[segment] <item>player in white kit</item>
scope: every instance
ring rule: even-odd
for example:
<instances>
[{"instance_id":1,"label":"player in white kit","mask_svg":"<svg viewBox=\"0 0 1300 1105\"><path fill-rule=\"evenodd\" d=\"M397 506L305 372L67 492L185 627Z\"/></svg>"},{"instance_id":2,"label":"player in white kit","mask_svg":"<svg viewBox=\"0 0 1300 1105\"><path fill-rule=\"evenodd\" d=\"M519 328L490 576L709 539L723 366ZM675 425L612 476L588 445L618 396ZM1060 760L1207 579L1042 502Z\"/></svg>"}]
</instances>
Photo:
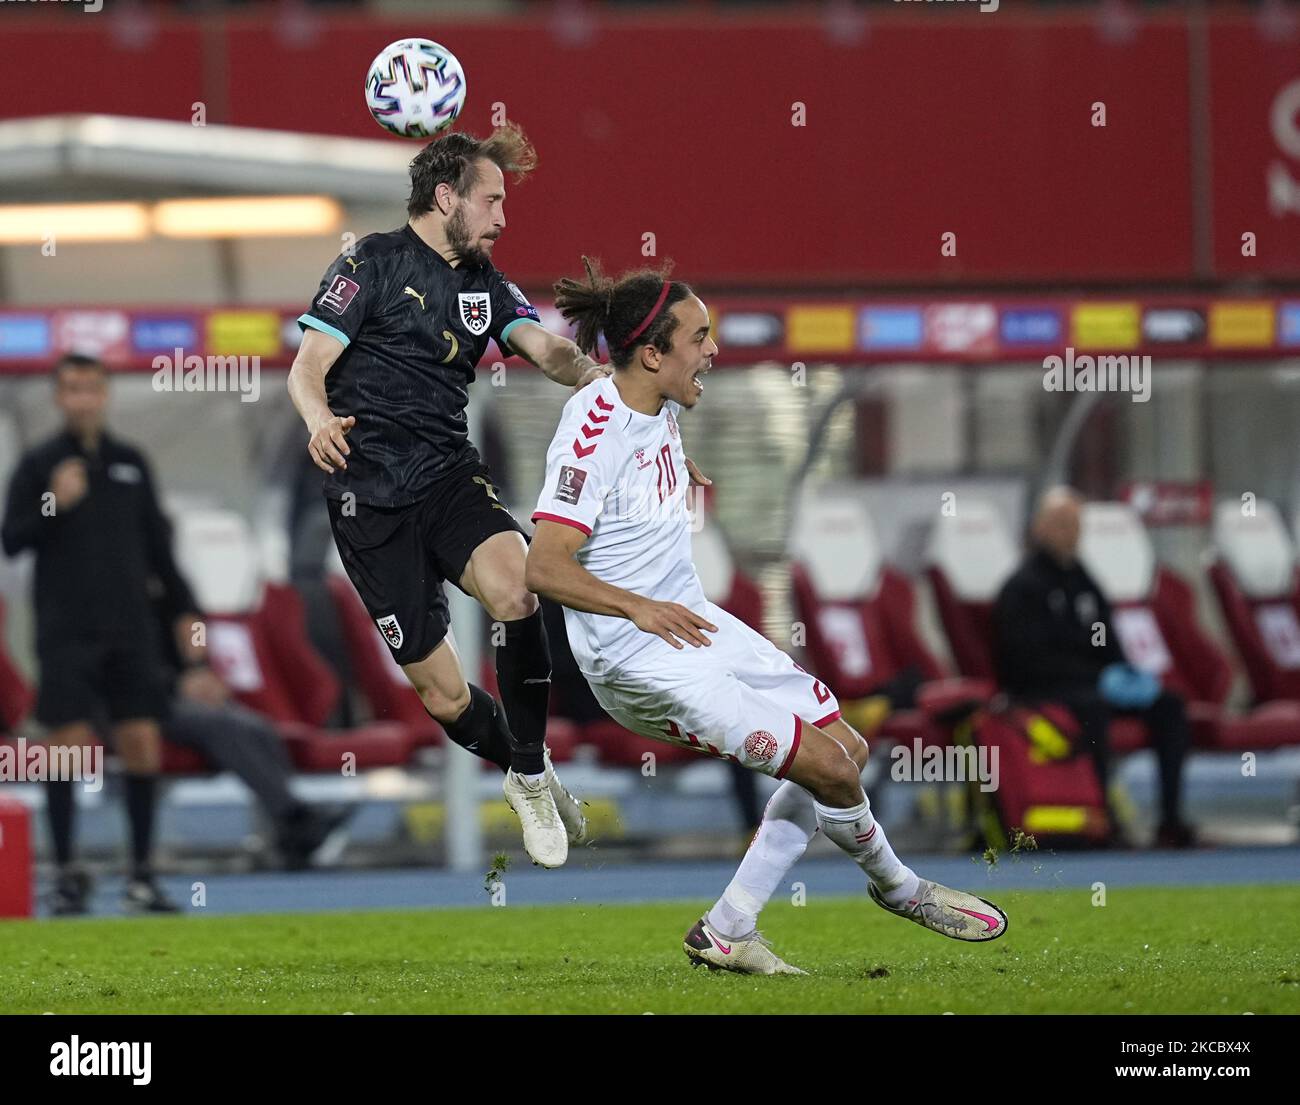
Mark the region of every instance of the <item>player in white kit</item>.
<instances>
[{"instance_id":1,"label":"player in white kit","mask_svg":"<svg viewBox=\"0 0 1300 1105\"><path fill-rule=\"evenodd\" d=\"M740 763L786 781L774 793L748 852L719 902L686 933L685 951L695 964L750 973L803 973L778 958L757 931L758 914L819 829L868 874L870 896L884 908L958 940L987 941L1003 934L1008 922L1002 910L980 898L920 878L897 858L872 813L859 779L867 757L867 744L843 719L831 691L762 636L706 599L692 563L686 488L697 473L684 456L677 414L696 405L716 349L706 308L686 284L646 271L608 279L586 258L587 279L556 284L556 306L577 326L576 343L590 353L604 334L614 372L581 388L566 405L550 448L525 572L528 589L562 604L572 653L603 709L630 731Z\"/></svg>"}]
</instances>

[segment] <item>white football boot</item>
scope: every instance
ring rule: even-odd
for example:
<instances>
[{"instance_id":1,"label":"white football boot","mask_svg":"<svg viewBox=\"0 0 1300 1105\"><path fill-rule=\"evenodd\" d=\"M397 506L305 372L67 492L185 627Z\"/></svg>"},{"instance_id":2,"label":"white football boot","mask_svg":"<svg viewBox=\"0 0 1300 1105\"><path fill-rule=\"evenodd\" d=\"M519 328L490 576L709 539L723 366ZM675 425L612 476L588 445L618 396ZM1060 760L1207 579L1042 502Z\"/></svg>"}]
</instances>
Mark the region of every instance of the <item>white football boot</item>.
<instances>
[{"instance_id":1,"label":"white football boot","mask_svg":"<svg viewBox=\"0 0 1300 1105\"><path fill-rule=\"evenodd\" d=\"M530 783L512 770L508 770L503 785L504 797L521 821L524 847L534 864L547 868L557 868L566 862L568 854L568 837L545 776L535 783Z\"/></svg>"},{"instance_id":2,"label":"white football boot","mask_svg":"<svg viewBox=\"0 0 1300 1105\"><path fill-rule=\"evenodd\" d=\"M554 769L549 748L544 750L545 779L566 832L569 845L583 845L588 839L588 823L582 808L582 803L563 785Z\"/></svg>"},{"instance_id":3,"label":"white football boot","mask_svg":"<svg viewBox=\"0 0 1300 1105\"><path fill-rule=\"evenodd\" d=\"M711 927L704 917L688 931L684 939L684 949L694 968L703 965L711 971L727 970L739 973L769 975L806 975L805 971L786 963L772 951L766 939L756 932L747 937L736 939L724 938Z\"/></svg>"},{"instance_id":4,"label":"white football boot","mask_svg":"<svg viewBox=\"0 0 1300 1105\"><path fill-rule=\"evenodd\" d=\"M891 906L883 898L872 883L868 885L869 896L884 909L913 921L926 928L954 939L973 942L983 942L995 939L1007 931L1008 919L1001 909L984 899L920 878L917 893L900 907Z\"/></svg>"}]
</instances>

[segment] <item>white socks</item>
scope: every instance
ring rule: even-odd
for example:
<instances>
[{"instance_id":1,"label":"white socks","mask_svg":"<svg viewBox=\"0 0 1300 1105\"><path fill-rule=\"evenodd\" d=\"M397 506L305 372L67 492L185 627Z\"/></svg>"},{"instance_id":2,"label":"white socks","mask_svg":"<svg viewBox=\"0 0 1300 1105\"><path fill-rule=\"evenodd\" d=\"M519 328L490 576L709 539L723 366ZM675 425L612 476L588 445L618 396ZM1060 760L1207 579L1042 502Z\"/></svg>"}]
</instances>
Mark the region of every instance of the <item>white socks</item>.
<instances>
[{"instance_id":1,"label":"white socks","mask_svg":"<svg viewBox=\"0 0 1300 1105\"><path fill-rule=\"evenodd\" d=\"M860 805L844 809L833 808L814 802L818 824L827 837L851 857L866 873L888 904L898 906L915 895L919 887L919 877L898 859L888 841L883 828L873 817L866 796Z\"/></svg>"},{"instance_id":2,"label":"white socks","mask_svg":"<svg viewBox=\"0 0 1300 1105\"><path fill-rule=\"evenodd\" d=\"M747 936L755 930L758 915L794 865L803 854L811 838L817 832L817 820L811 794L787 779L772 795L765 809L763 819L751 844L731 882L707 916L708 923L722 936L733 939Z\"/></svg>"},{"instance_id":3,"label":"white socks","mask_svg":"<svg viewBox=\"0 0 1300 1105\"><path fill-rule=\"evenodd\" d=\"M726 890L705 918L722 937L740 938L755 931L758 915L803 853L820 825L826 835L861 866L889 904L898 906L915 894L919 886L919 878L896 857L881 825L875 821L865 796L862 805L847 809L834 809L817 804L807 790L787 780L774 792L765 809L763 820L746 854Z\"/></svg>"}]
</instances>

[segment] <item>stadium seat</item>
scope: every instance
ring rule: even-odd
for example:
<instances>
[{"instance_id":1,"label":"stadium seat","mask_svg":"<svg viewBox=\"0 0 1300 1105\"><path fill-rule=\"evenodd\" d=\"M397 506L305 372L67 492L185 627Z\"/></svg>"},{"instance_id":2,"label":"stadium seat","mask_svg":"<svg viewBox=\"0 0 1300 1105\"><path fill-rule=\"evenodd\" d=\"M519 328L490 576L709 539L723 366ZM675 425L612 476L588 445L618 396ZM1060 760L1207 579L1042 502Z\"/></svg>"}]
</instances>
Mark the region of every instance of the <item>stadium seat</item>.
<instances>
[{"instance_id":1,"label":"stadium seat","mask_svg":"<svg viewBox=\"0 0 1300 1105\"><path fill-rule=\"evenodd\" d=\"M945 672L921 638L915 624L915 599L912 584L903 574L884 564L876 531L867 509L853 496L824 494L804 496L793 532L791 574L794 606L805 632L805 644L814 669L844 702L863 698L910 671L925 682L944 679ZM946 743L949 734L934 714L923 708L898 710L887 718L879 735L908 742L917 737L928 743ZM977 701L992 689L983 681L965 681L947 688Z\"/></svg>"},{"instance_id":2,"label":"stadium seat","mask_svg":"<svg viewBox=\"0 0 1300 1105\"><path fill-rule=\"evenodd\" d=\"M1277 509L1270 501L1258 501L1253 514L1244 514L1240 503L1229 501L1216 506L1212 533L1214 557L1209 574L1227 625L1240 654L1255 698L1259 701L1300 700L1300 582L1297 578L1295 551Z\"/></svg>"},{"instance_id":3,"label":"stadium seat","mask_svg":"<svg viewBox=\"0 0 1300 1105\"><path fill-rule=\"evenodd\" d=\"M1299 715L1286 708L1256 709L1240 717L1228 716L1223 709L1233 681L1229 660L1198 623L1193 590L1180 576L1158 564L1145 528L1131 505L1119 503L1088 503L1083 509L1080 557L1112 605L1113 628L1130 663L1159 677L1165 687L1185 697L1195 745L1210 749L1268 749L1296 741Z\"/></svg>"},{"instance_id":4,"label":"stadium seat","mask_svg":"<svg viewBox=\"0 0 1300 1105\"><path fill-rule=\"evenodd\" d=\"M696 571L707 599L742 621L758 632L763 633L764 602L761 590L757 583L738 568L722 528L709 513L702 513L692 536L692 556Z\"/></svg>"},{"instance_id":5,"label":"stadium seat","mask_svg":"<svg viewBox=\"0 0 1300 1105\"><path fill-rule=\"evenodd\" d=\"M300 598L285 584L263 584L256 547L246 522L235 512L201 509L176 516L177 558L196 590L196 598L206 613L207 645L212 666L240 702L276 721L295 765L302 771L339 772L344 753L352 753L356 769L404 765L412 752L413 738L406 724L382 720L347 731L322 729L342 693L338 680L307 639Z\"/></svg>"},{"instance_id":6,"label":"stadium seat","mask_svg":"<svg viewBox=\"0 0 1300 1105\"><path fill-rule=\"evenodd\" d=\"M1253 515L1244 514L1240 502L1228 501L1216 507L1212 533L1214 558L1208 572L1229 632L1240 656L1260 714L1269 710L1290 718L1300 740L1300 702L1300 581L1297 577L1295 551L1275 506L1268 501L1257 501Z\"/></svg>"},{"instance_id":7,"label":"stadium seat","mask_svg":"<svg viewBox=\"0 0 1300 1105\"><path fill-rule=\"evenodd\" d=\"M996 680L992 649L992 611L1000 588L1018 566L1019 554L1009 529L993 504L963 499L957 514L941 516L931 529L926 551L926 574L933 591L941 621L958 671L966 677Z\"/></svg>"}]
</instances>

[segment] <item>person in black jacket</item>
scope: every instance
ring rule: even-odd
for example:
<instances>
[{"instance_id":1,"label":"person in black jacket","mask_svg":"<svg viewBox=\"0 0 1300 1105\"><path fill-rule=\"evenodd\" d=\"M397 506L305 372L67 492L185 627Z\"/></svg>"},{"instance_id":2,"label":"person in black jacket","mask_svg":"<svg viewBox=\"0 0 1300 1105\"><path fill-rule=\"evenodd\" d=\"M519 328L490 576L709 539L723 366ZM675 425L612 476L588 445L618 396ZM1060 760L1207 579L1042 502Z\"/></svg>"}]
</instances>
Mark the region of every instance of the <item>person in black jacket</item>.
<instances>
[{"instance_id":1,"label":"person in black jacket","mask_svg":"<svg viewBox=\"0 0 1300 1105\"><path fill-rule=\"evenodd\" d=\"M130 831L131 863L124 904L133 911L174 912L178 908L157 886L151 868L156 782L161 756L160 720L168 707L149 589L158 580L174 595L190 593L172 558L170 526L160 510L148 463L140 451L104 430L108 391L104 366L92 357L65 355L54 368L55 397L65 428L21 457L10 484L0 537L7 555L35 551L36 648L40 674L35 719L47 728L51 748L89 746L100 718L111 722L112 742L125 767L125 798ZM52 906L55 914L84 913L89 890L87 874L73 863L74 798L71 779L48 782L47 810L59 872Z\"/></svg>"},{"instance_id":2,"label":"person in black jacket","mask_svg":"<svg viewBox=\"0 0 1300 1105\"><path fill-rule=\"evenodd\" d=\"M1182 767L1191 738L1182 697L1160 687L1157 680L1130 668L1113 630L1109 603L1077 557L1082 499L1069 488L1053 488L1044 495L1032 523L1030 553L1000 591L994 609L995 664L1000 685L1014 697L1031 702L1053 701L1065 705L1078 721L1093 757L1104 790L1108 775L1108 724L1115 711L1139 717L1145 724L1159 761L1161 817L1156 842L1165 847L1189 847L1195 840L1180 814Z\"/></svg>"}]
</instances>

